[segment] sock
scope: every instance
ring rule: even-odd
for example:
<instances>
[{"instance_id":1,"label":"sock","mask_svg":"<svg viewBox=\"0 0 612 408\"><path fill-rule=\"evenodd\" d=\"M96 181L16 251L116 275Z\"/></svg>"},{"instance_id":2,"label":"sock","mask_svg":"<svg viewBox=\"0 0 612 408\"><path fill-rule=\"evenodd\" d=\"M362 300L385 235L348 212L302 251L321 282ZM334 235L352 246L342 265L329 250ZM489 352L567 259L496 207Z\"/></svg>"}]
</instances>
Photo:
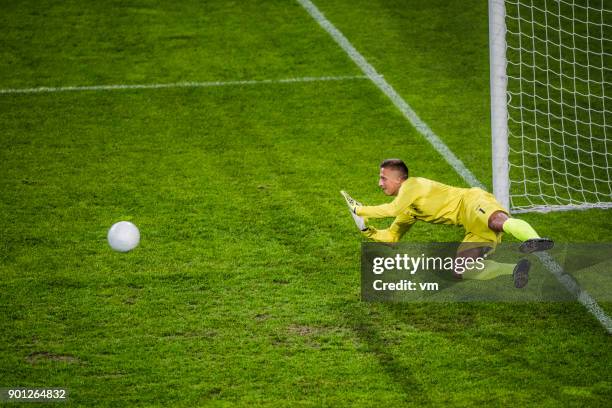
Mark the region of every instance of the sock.
<instances>
[{"instance_id":1,"label":"sock","mask_svg":"<svg viewBox=\"0 0 612 408\"><path fill-rule=\"evenodd\" d=\"M503 227L504 232L508 233L516 238L521 241L525 241L531 239L540 238L536 231L525 221L519 219L513 218L509 218L504 222Z\"/></svg>"},{"instance_id":2,"label":"sock","mask_svg":"<svg viewBox=\"0 0 612 408\"><path fill-rule=\"evenodd\" d=\"M463 279L482 280L487 280L495 278L499 276L506 275L512 275L515 265L515 264L500 263L490 260L486 260L482 262L485 264L485 268L481 270L474 268L470 270L466 270L463 274Z\"/></svg>"}]
</instances>

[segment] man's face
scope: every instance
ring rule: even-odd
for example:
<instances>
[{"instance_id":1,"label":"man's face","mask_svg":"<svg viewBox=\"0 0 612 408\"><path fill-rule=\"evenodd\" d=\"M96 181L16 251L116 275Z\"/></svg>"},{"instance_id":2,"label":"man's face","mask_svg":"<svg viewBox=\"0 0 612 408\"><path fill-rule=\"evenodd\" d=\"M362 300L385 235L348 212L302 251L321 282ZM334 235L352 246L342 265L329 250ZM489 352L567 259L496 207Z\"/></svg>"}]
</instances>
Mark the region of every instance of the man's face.
<instances>
[{"instance_id":1,"label":"man's face","mask_svg":"<svg viewBox=\"0 0 612 408\"><path fill-rule=\"evenodd\" d=\"M401 172L392 169L384 168L380 168L379 182L378 184L386 195L391 196L396 196L404 180L401 176Z\"/></svg>"}]
</instances>

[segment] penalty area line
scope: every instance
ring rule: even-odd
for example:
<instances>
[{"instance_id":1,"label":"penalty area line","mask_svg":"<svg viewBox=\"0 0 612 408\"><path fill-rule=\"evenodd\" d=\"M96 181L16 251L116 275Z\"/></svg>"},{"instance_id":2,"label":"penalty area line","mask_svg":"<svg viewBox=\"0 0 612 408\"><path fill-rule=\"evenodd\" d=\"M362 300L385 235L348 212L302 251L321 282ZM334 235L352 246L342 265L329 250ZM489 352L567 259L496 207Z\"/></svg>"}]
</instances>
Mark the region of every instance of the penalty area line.
<instances>
[{"instance_id":1,"label":"penalty area line","mask_svg":"<svg viewBox=\"0 0 612 408\"><path fill-rule=\"evenodd\" d=\"M189 82L183 82L159 84L126 84L104 85L80 86L50 87L21 88L5 89L0 89L0 94L25 94L48 93L70 92L79 91L102 91L125 90L152 89L183 88L199 88L218 87L248 85L274 84L297 83L327 81L338 81L368 79L363 75L356 75L354 76L332 76L310 77L303 77L280 79L248 80L232 81Z\"/></svg>"},{"instance_id":2,"label":"penalty area line","mask_svg":"<svg viewBox=\"0 0 612 408\"><path fill-rule=\"evenodd\" d=\"M464 164L415 112L410 106L350 42L323 14L310 0L296 0L310 15L334 40L363 72L391 101L402 113L405 117L468 184L473 187L486 188ZM540 260L549 270L580 303L598 320L608 333L612 334L612 320L586 291L582 290L576 282L571 282L568 276L560 265L549 255L539 255Z\"/></svg>"}]
</instances>

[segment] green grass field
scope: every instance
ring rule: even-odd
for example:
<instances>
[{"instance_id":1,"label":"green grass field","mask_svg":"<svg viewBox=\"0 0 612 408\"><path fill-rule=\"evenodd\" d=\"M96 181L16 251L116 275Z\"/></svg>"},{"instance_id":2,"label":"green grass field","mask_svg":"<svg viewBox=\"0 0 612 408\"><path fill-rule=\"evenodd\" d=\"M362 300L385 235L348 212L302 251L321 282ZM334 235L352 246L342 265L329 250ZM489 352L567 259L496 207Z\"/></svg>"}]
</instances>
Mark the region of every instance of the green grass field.
<instances>
[{"instance_id":1,"label":"green grass field","mask_svg":"<svg viewBox=\"0 0 612 408\"><path fill-rule=\"evenodd\" d=\"M414 174L459 186L468 186L296 1L161 1L97 2L0 1L0 89L222 81L272 81L240 85L0 94L0 387L64 387L70 390L68 406L508 406L606 406L612 394L612 342L602 325L578 303L444 303L381 304L360 302L360 239L338 190L346 189L368 204L388 201L377 187L378 162L387 157L403 157ZM316 4L481 181L491 187L489 117L487 4L483 1L319 0ZM522 215L543 234L564 242L612 242L609 210ZM113 252L106 243L107 228L119 220L131 220L141 229L141 246L126 254ZM405 239L418 242L462 240L461 228L418 224ZM352 77L330 81L280 82L276 80L309 77ZM600 304L610 313L612 303Z\"/></svg>"}]
</instances>

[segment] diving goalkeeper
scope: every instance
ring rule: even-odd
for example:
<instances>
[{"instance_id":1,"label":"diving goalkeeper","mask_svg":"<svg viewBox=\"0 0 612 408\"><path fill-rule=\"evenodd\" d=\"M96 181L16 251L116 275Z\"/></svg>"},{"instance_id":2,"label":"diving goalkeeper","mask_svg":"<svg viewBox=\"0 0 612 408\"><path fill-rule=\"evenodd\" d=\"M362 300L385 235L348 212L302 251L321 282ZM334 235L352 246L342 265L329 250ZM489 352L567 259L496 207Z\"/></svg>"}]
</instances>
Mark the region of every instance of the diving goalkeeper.
<instances>
[{"instance_id":1,"label":"diving goalkeeper","mask_svg":"<svg viewBox=\"0 0 612 408\"><path fill-rule=\"evenodd\" d=\"M397 242L418 221L440 224L450 224L464 226L466 234L457 251L457 257L468 258L482 257L500 243L503 232L508 233L523 242L519 249L524 253L547 250L553 247L553 241L547 238L541 238L533 228L525 221L509 217L508 212L491 194L479 188L461 188L449 186L426 178L410 177L406 164L400 159L386 159L380 165L379 186L387 196L396 196L391 203L374 206L364 206L354 200L346 193L342 192L351 210L354 220L364 236L375 241L384 242ZM463 274L454 273L457 278L480 279L490 279L500 275L513 274L515 287L523 287L527 283L530 264L527 259L523 259L516 264L503 264L489 261L485 270ZM394 221L389 228L380 230L366 225L365 221L369 218L384 218L395 217Z\"/></svg>"}]
</instances>

